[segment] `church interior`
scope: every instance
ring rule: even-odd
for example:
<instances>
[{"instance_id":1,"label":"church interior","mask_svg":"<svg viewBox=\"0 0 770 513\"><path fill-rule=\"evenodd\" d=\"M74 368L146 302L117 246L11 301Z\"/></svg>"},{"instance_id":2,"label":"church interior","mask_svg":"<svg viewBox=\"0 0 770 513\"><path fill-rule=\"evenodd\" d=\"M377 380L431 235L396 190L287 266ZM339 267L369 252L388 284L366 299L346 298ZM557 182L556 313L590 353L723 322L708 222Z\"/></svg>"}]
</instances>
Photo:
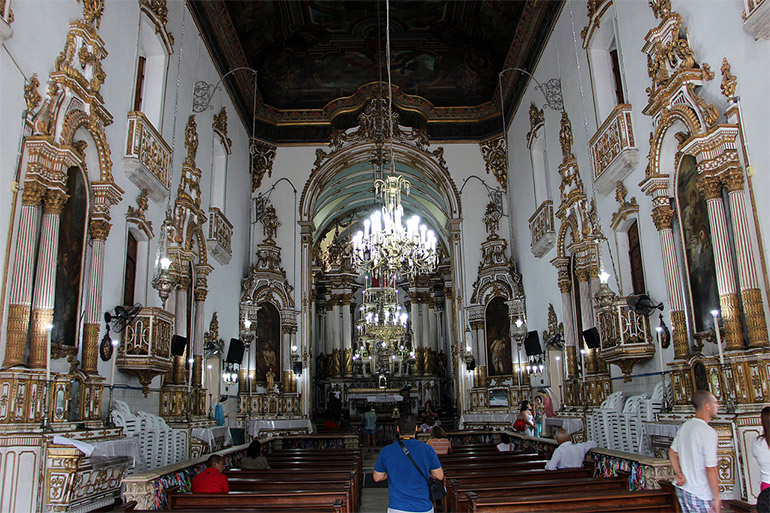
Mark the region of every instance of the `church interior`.
<instances>
[{"instance_id":1,"label":"church interior","mask_svg":"<svg viewBox=\"0 0 770 513\"><path fill-rule=\"evenodd\" d=\"M139 510L191 507L183 493L210 454L219 454L235 469L252 439L261 441L274 468L327 467L357 473L335 504L291 511L372 511L358 504L368 485L362 415L373 408L377 417L376 444L394 441L398 417L432 408L457 453L444 461L447 475L460 479L452 500L493 504L482 490L466 501L459 457L467 447L495 445L506 432L533 469L554 451L554 431L565 428L574 442L595 441L588 478L614 479L625 488L613 512L630 496L670 501L674 473L667 452L680 426L693 415L691 396L703 389L717 398L718 472L723 511L751 511L760 492L760 469L750 446L763 431L760 413L770 402L770 278L768 274L770 206L758 201L770 187L770 0L358 0L0 0L0 173L2 177L0 277L0 512L85 512L126 504ZM536 436L513 429L523 400L553 404ZM287 497L291 480L259 489L231 477L231 489ZM511 503L493 511L531 511ZM653 511L677 511L667 501Z\"/></svg>"}]
</instances>

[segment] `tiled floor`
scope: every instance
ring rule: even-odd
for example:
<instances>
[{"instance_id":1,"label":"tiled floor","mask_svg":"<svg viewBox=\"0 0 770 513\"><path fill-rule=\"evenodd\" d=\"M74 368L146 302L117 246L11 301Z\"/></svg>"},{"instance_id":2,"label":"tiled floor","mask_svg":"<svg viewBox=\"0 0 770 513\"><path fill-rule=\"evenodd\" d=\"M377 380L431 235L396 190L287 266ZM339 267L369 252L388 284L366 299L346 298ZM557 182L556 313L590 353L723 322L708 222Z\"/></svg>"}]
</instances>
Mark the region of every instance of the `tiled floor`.
<instances>
[{"instance_id":1,"label":"tiled floor","mask_svg":"<svg viewBox=\"0 0 770 513\"><path fill-rule=\"evenodd\" d=\"M388 489L385 487L372 488L364 487L362 493L361 513L383 513L387 511L388 501ZM379 451L369 452L364 447L362 467L365 474L371 474L375 465L377 457Z\"/></svg>"}]
</instances>

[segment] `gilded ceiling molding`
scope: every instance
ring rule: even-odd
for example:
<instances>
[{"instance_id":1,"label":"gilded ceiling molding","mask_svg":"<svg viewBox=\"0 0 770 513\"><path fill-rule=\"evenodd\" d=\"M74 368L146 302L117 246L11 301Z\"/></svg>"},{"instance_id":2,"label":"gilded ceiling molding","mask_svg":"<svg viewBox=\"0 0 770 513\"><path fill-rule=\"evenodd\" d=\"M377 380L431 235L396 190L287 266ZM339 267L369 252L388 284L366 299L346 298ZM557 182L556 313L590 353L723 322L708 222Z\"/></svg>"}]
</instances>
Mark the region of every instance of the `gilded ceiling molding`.
<instances>
[{"instance_id":1,"label":"gilded ceiling molding","mask_svg":"<svg viewBox=\"0 0 770 513\"><path fill-rule=\"evenodd\" d=\"M168 20L168 15L167 0L139 0L140 8L148 17L155 27L155 32L160 36L169 55L173 53L174 37L168 30L167 26Z\"/></svg>"},{"instance_id":2,"label":"gilded ceiling molding","mask_svg":"<svg viewBox=\"0 0 770 513\"><path fill-rule=\"evenodd\" d=\"M479 143L484 160L487 174L493 174L503 189L507 191L507 161L506 142L504 136L499 136Z\"/></svg>"},{"instance_id":3,"label":"gilded ceiling molding","mask_svg":"<svg viewBox=\"0 0 770 513\"><path fill-rule=\"evenodd\" d=\"M228 155L231 155L232 140L228 137L228 116L225 107L223 106L219 114L215 114L213 120L213 130L215 134L219 136L220 140Z\"/></svg>"},{"instance_id":4,"label":"gilded ceiling molding","mask_svg":"<svg viewBox=\"0 0 770 513\"><path fill-rule=\"evenodd\" d=\"M731 67L727 60L726 56L723 60L721 68L722 77L721 88L722 94L729 99L734 97L737 84L737 77L731 74Z\"/></svg>"},{"instance_id":5,"label":"gilded ceiling molding","mask_svg":"<svg viewBox=\"0 0 770 513\"><path fill-rule=\"evenodd\" d=\"M256 191L262 184L263 179L266 173L270 177L272 177L272 170L277 148L275 145L253 138L251 146L252 160L251 168L252 178L252 192Z\"/></svg>"}]
</instances>

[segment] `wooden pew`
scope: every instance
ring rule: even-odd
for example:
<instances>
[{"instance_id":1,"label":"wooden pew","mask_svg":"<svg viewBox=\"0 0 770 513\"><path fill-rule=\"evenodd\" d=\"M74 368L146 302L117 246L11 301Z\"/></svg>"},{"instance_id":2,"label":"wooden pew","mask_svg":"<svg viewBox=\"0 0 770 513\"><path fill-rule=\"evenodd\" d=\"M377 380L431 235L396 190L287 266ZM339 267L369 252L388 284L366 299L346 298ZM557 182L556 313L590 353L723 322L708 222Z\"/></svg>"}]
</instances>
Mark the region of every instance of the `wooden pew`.
<instances>
[{"instance_id":1,"label":"wooden pew","mask_svg":"<svg viewBox=\"0 0 770 513\"><path fill-rule=\"evenodd\" d=\"M493 473L483 472L470 473L462 475L449 476L445 484L447 491L446 504L456 508L458 489L462 486L466 487L466 491L474 486L484 486L501 482L514 483L532 481L559 480L585 478L591 478L593 474L593 466L589 464L579 468L548 471L543 469L535 470L507 470Z\"/></svg>"},{"instance_id":2,"label":"wooden pew","mask_svg":"<svg viewBox=\"0 0 770 513\"><path fill-rule=\"evenodd\" d=\"M244 478L233 478L229 480L230 492L274 492L285 491L289 493L293 493L297 490L340 490L344 491L346 498L346 502L350 507L355 512L358 501L353 492L352 483L348 480L305 480L301 481L293 480L278 480L281 478L275 478L267 480Z\"/></svg>"},{"instance_id":3,"label":"wooden pew","mask_svg":"<svg viewBox=\"0 0 770 513\"><path fill-rule=\"evenodd\" d=\"M562 494L538 495L527 495L516 497L487 497L471 492L466 492L470 505L468 511L475 513L512 513L523 512L530 513L543 511L564 513L573 512L579 512L583 513L594 512L653 513L671 513L675 509L676 498L669 492L662 490L644 490L632 492L620 490L614 491L605 491Z\"/></svg>"},{"instance_id":4,"label":"wooden pew","mask_svg":"<svg viewBox=\"0 0 770 513\"><path fill-rule=\"evenodd\" d=\"M595 492L605 490L628 490L629 485L628 474L616 477L608 478L593 478L589 477L560 479L505 481L499 481L495 483L466 485L460 485L455 488L454 493L455 502L451 506L451 510L455 512L466 512L471 508L466 492L472 492L483 497L517 497L523 495L548 495L560 493L582 493L588 491Z\"/></svg>"},{"instance_id":5,"label":"wooden pew","mask_svg":"<svg viewBox=\"0 0 770 513\"><path fill-rule=\"evenodd\" d=\"M291 469L241 470L230 469L225 472L232 489L233 483L239 483L243 481L250 481L256 483L293 483L296 488L307 482L324 482L333 483L343 481L350 484L351 506L356 506L360 504L361 482L355 469L351 468L344 469L334 468L315 468L302 467Z\"/></svg>"},{"instance_id":6,"label":"wooden pew","mask_svg":"<svg viewBox=\"0 0 770 513\"><path fill-rule=\"evenodd\" d=\"M295 493L284 491L275 493L259 492L232 492L228 494L191 494L173 493L168 496L170 510L213 510L217 511L226 510L255 511L257 507L263 511L273 511L282 510L286 511L311 510L335 511L337 513L349 513L349 504L345 504L345 495L344 491L326 490L295 490Z\"/></svg>"}]
</instances>

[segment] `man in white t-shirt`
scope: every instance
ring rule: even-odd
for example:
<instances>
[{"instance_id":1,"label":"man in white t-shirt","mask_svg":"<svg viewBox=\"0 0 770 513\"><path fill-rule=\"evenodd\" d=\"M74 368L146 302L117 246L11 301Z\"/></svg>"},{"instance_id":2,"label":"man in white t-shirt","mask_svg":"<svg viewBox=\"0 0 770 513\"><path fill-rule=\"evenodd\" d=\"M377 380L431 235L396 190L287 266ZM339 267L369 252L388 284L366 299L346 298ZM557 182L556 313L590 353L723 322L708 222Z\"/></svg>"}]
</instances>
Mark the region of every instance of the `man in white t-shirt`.
<instances>
[{"instance_id":1,"label":"man in white t-shirt","mask_svg":"<svg viewBox=\"0 0 770 513\"><path fill-rule=\"evenodd\" d=\"M583 465L586 453L598 445L593 441L589 441L581 443L572 443L570 440L570 434L564 429L559 429L554 436L559 446L554 451L551 458L545 465L545 470L555 470L569 468L578 468Z\"/></svg>"},{"instance_id":2,"label":"man in white t-shirt","mask_svg":"<svg viewBox=\"0 0 770 513\"><path fill-rule=\"evenodd\" d=\"M717 460L718 434L708 424L718 414L719 404L713 394L702 390L696 392L692 399L696 412L695 417L684 423L675 437L669 450L669 458L676 476L676 491L683 513L721 513L721 504Z\"/></svg>"}]
</instances>

